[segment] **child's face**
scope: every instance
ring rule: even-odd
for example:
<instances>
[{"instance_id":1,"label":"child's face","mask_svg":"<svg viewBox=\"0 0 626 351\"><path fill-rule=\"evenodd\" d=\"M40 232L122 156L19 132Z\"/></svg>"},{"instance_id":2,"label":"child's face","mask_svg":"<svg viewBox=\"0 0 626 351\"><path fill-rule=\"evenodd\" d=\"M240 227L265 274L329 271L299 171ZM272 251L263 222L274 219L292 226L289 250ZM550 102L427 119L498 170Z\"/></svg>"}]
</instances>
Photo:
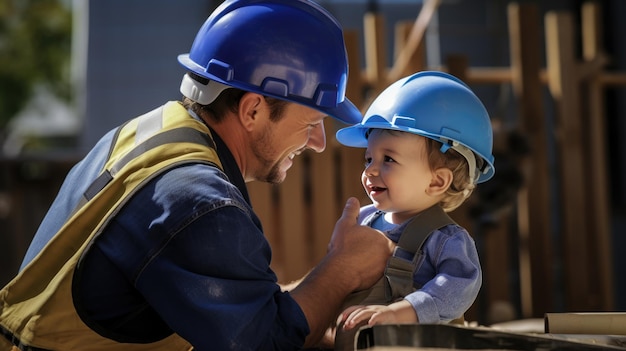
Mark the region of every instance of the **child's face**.
<instances>
[{"instance_id":1,"label":"child's face","mask_svg":"<svg viewBox=\"0 0 626 351\"><path fill-rule=\"evenodd\" d=\"M393 212L392 218L395 223L400 223L438 202L439 199L428 195L427 190L433 178L433 173L429 165L427 158L426 142L424 137L404 132L392 132L373 129L368 138L368 146L365 154L366 166L362 174L362 183L366 192L377 209L387 212Z\"/></svg>"}]
</instances>

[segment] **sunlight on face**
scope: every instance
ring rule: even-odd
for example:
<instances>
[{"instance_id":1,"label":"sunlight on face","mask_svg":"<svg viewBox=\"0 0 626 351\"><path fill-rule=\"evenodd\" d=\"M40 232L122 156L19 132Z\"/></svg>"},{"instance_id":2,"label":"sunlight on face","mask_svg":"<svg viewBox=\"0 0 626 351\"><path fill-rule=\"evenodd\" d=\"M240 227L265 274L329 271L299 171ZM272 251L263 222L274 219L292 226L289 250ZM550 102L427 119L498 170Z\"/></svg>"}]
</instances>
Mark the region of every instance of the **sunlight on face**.
<instances>
[{"instance_id":1,"label":"sunlight on face","mask_svg":"<svg viewBox=\"0 0 626 351\"><path fill-rule=\"evenodd\" d=\"M396 213L395 218L399 220L404 220L431 206L433 199L426 194L426 190L431 182L433 175L428 163L425 138L411 133L374 129L368 137L368 145L365 155L366 166L362 174L362 183L366 192L378 210Z\"/></svg>"},{"instance_id":2,"label":"sunlight on face","mask_svg":"<svg viewBox=\"0 0 626 351\"><path fill-rule=\"evenodd\" d=\"M286 178L287 171L293 164L294 157L301 154L305 149L310 149L316 152L322 152L326 145L326 140L323 122L326 115L318 111L299 104L289 103L284 111L284 116L276 122L270 121L257 136L253 142L255 146L252 151L260 165L254 179L275 184L280 183Z\"/></svg>"}]
</instances>

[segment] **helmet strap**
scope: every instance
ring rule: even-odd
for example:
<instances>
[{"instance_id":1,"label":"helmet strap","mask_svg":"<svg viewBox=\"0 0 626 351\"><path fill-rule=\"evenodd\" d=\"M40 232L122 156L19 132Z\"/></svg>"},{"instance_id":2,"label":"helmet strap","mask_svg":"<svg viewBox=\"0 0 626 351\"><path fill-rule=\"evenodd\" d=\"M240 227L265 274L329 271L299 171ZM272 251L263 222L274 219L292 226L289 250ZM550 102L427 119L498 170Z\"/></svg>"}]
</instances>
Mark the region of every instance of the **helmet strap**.
<instances>
[{"instance_id":1,"label":"helmet strap","mask_svg":"<svg viewBox=\"0 0 626 351\"><path fill-rule=\"evenodd\" d=\"M447 141L442 141L442 145L440 149L441 152L444 153L451 148L456 151L460 154L467 160L469 170L470 181L472 184L476 184L478 179L481 172L476 165L476 157L474 153L468 148L460 144L456 141L449 140Z\"/></svg>"},{"instance_id":2,"label":"helmet strap","mask_svg":"<svg viewBox=\"0 0 626 351\"><path fill-rule=\"evenodd\" d=\"M214 101L218 97L221 92L231 87L213 80L208 80L208 83L204 84L192 78L189 74L185 74L181 82L180 91L184 96L202 105L207 105Z\"/></svg>"}]
</instances>

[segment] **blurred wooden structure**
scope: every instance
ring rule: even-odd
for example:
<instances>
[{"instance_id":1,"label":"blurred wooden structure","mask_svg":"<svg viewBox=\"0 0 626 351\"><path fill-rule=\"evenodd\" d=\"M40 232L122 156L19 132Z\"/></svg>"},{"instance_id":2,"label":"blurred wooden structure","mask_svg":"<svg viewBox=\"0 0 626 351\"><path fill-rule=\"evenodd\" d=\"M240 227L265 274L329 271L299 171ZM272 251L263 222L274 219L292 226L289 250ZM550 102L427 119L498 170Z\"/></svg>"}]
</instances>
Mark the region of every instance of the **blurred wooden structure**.
<instances>
[{"instance_id":1,"label":"blurred wooden structure","mask_svg":"<svg viewBox=\"0 0 626 351\"><path fill-rule=\"evenodd\" d=\"M482 229L479 237L485 282L480 297L467 319L487 322L484 315L494 302L515 300L519 295L520 314L516 318L542 317L545 312L572 311L611 311L613 301L612 270L606 162L603 89L610 85L626 85L626 75L603 71L608 60L599 41L599 6L593 2L584 4L582 10L583 58L577 57L575 46L577 26L571 13L549 13L544 17L546 46L542 48L542 34L537 24L542 20L534 4L511 4L508 8L511 67L471 68L463 55L449 57L444 67L425 67L424 30L440 1L428 0L414 23L397 23L395 37L396 63L390 69L384 54L384 18L377 14L366 14L363 33L345 32L351 70L348 90L349 98L364 109L375 95L398 78L426 68L441 69L456 75L471 85L512 84L518 110L519 130L528 140L532 150L518 164L526 179L514 206L503 211L494 226ZM320 154L306 153L297 159L283 184L276 186L260 183L249 183L251 198L273 248L273 267L283 283L299 278L323 257L330 236L347 197L355 195L364 205L368 201L359 181L363 165L363 150L343 147L337 144L334 134L338 126L329 120L326 125L328 149ZM68 160L52 162L41 160L0 160L0 223L1 229L0 271L5 282L15 271L30 239L9 233L33 233L71 164ZM555 106L555 130L547 130L544 94L548 94ZM471 231L476 226L465 205L453 213L453 217ZM366 68L361 71L359 37L365 35ZM562 308L555 302L555 291L561 289L565 300ZM549 148L556 148L556 165L547 157ZM554 266L562 267L562 277L554 274ZM544 51L547 65L542 67ZM509 284L518 277L519 284ZM517 223L512 231L510 222Z\"/></svg>"},{"instance_id":2,"label":"blurred wooden structure","mask_svg":"<svg viewBox=\"0 0 626 351\"><path fill-rule=\"evenodd\" d=\"M393 67L389 69L382 49L384 40L384 18L376 14L365 15L364 24L366 69L360 71L358 33L346 32L346 38L351 68L348 92L351 100L365 109L370 99L396 79L419 70L430 68L448 71L472 85L512 84L518 110L519 132L527 138L531 148L529 154L518 162L525 178L514 209L505 213L495 227L491 227L478 239L483 241L484 285L481 302L489 305L499 301L509 301L518 294L520 299L520 318L542 317L544 313L563 308L567 311L611 311L613 304L613 280L605 137L603 89L609 85L626 85L626 74L604 72L607 59L600 42L599 4L593 2L585 3L581 9L583 58L577 57L575 40L578 27L571 12L551 12L544 16L546 48L542 48L542 33L537 25L542 19L534 4L511 4L508 9L511 67L470 68L462 56L449 57L444 67L426 67L423 41L425 26L439 1L427 0L415 23L397 23L395 44L397 59ZM340 147L332 137L336 129L327 124L328 148L322 155L308 155L292 169L286 182L278 187L256 183L250 185L251 195L275 250L275 269L285 281L299 277L323 256L335 220L339 217L346 197L355 195L363 204L368 202L360 184L363 150ZM544 96L548 92L555 106L555 130L547 130ZM519 292L514 292L507 280L512 275L510 261L518 259ZM474 226L465 206L452 215L471 230ZM556 148L556 164L552 164L547 151ZM510 220L516 221L516 232L511 235ZM555 266L562 267L561 277L554 274ZM554 294L562 289L563 302ZM542 67L544 51L547 65ZM492 306L482 306L485 313Z\"/></svg>"}]
</instances>

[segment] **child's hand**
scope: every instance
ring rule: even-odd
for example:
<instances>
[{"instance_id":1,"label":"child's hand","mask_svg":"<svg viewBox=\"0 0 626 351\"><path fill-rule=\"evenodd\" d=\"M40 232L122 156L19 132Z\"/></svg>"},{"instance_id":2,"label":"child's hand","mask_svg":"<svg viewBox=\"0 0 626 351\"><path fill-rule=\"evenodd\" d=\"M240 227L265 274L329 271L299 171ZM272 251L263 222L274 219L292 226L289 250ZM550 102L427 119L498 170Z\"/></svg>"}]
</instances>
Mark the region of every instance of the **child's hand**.
<instances>
[{"instance_id":1,"label":"child's hand","mask_svg":"<svg viewBox=\"0 0 626 351\"><path fill-rule=\"evenodd\" d=\"M343 327L348 330L353 328L363 322L367 321L367 325L371 326L376 324L389 323L395 323L395 312L385 305L370 305L366 306L354 306L351 311L348 309L342 313L345 319Z\"/></svg>"},{"instance_id":2,"label":"child's hand","mask_svg":"<svg viewBox=\"0 0 626 351\"><path fill-rule=\"evenodd\" d=\"M351 306L342 312L337 323L344 321L343 328L347 330L351 329L359 325L363 325L366 320L369 327L378 324L415 323L419 321L412 306L406 300L402 300L387 306L385 305Z\"/></svg>"}]
</instances>

